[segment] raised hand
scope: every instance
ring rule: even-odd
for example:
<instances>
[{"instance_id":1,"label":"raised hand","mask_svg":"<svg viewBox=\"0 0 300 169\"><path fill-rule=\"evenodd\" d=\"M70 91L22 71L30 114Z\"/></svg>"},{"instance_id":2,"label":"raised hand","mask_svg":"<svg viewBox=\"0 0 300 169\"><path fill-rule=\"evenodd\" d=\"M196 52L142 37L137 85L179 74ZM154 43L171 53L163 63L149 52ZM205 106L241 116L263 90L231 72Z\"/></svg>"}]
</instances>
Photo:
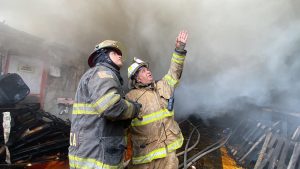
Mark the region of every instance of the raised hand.
<instances>
[{"instance_id":1,"label":"raised hand","mask_svg":"<svg viewBox=\"0 0 300 169\"><path fill-rule=\"evenodd\" d=\"M176 39L176 48L180 48L180 46L184 46L183 47L185 46L187 41L188 35L187 31L183 30L184 31L180 31L180 32Z\"/></svg>"}]
</instances>

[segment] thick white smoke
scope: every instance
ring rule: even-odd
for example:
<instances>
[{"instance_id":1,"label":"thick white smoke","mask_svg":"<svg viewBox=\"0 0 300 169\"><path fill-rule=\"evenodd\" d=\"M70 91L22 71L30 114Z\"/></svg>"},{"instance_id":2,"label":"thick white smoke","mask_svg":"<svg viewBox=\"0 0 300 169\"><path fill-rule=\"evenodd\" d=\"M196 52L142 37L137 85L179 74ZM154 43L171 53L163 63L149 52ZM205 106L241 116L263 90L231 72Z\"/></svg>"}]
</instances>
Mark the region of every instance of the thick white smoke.
<instances>
[{"instance_id":1,"label":"thick white smoke","mask_svg":"<svg viewBox=\"0 0 300 169\"><path fill-rule=\"evenodd\" d=\"M177 112L183 115L194 113L199 113L204 117L213 117L219 114L204 113L208 110L218 110L225 111L239 108L246 103L263 106L271 106L294 111L300 110L300 87L299 83L300 61L298 57L300 53L298 47L300 43L300 25L299 0L246 0L242 1L234 0L185 0L162 1L158 0L146 1L126 0L122 1L114 0L107 1L101 0L74 1L60 0L50 0L46 1L34 0L21 1L11 0L0 0L0 16L5 19L7 24L49 40L72 46L88 54L97 42L106 39L120 40L125 44L129 58L136 56L149 61L155 77L160 78L167 72L170 59L177 33L182 29L188 30L189 38L187 46L188 54L185 65L183 76L179 87L176 91L176 106ZM124 78L126 76L125 68L123 69Z\"/></svg>"}]
</instances>

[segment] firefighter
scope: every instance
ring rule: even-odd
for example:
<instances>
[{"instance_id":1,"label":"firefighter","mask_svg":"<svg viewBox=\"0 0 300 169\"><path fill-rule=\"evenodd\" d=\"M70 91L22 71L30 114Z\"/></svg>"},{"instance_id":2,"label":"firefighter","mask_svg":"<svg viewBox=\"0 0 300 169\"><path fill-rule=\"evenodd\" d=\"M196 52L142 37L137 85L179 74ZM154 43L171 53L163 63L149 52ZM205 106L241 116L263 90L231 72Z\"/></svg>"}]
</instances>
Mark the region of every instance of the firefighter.
<instances>
[{"instance_id":1,"label":"firefighter","mask_svg":"<svg viewBox=\"0 0 300 169\"><path fill-rule=\"evenodd\" d=\"M76 94L71 117L71 127L69 153L69 160L70 168L89 168L98 169L123 168L122 164L124 149L126 148L124 129L130 124L129 120L135 118L138 114L141 105L124 99L124 94L122 87L123 81L119 71L123 63L122 57L122 53L119 42L110 40L105 40L96 46L93 52L89 57L88 62L90 68L82 77L79 83Z\"/></svg>"},{"instance_id":2,"label":"firefighter","mask_svg":"<svg viewBox=\"0 0 300 169\"><path fill-rule=\"evenodd\" d=\"M140 59L135 58L133 64L128 69L128 77L132 88L126 96L130 100L135 101L143 105L138 118L133 119L131 123L130 130L133 152L131 168L138 169L178 169L178 160L176 156L176 150L182 146L183 142L183 137L180 129L177 123L174 119L173 101L174 99L174 90L180 80L186 53L185 47L188 35L186 31L181 31L176 40L176 47L171 60L171 64L168 72L160 81L154 81L148 64Z\"/></svg>"}]
</instances>

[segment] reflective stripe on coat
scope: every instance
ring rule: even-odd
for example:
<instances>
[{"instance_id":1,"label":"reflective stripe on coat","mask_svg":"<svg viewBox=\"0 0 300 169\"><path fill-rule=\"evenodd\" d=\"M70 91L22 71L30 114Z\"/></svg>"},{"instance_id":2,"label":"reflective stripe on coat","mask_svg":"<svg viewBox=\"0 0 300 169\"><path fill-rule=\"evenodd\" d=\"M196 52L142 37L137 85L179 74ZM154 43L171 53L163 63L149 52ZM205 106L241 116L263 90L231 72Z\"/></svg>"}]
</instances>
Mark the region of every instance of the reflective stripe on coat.
<instances>
[{"instance_id":1,"label":"reflective stripe on coat","mask_svg":"<svg viewBox=\"0 0 300 169\"><path fill-rule=\"evenodd\" d=\"M82 77L79 83L76 94L71 117L71 127L69 153L69 163L71 168L102 169L102 168L111 169L122 168L122 162L125 146L125 133L124 129L130 125L130 120L133 116L134 112L133 104L124 99L124 94L120 82L116 75L111 69L113 69L110 65L104 64L89 69Z\"/></svg>"},{"instance_id":2,"label":"reflective stripe on coat","mask_svg":"<svg viewBox=\"0 0 300 169\"><path fill-rule=\"evenodd\" d=\"M168 99L170 99L175 88L178 84L182 73L185 54L174 52L172 56L171 63L168 73L160 80L148 87L132 89L126 96L130 100L142 103L141 114L143 118L141 121L137 119L132 120L130 129L133 148L133 155L132 160L133 164L139 164L148 163L155 159L167 157L166 156L170 153L181 147L183 143L183 136L177 123L174 119L174 111L170 111L167 109Z\"/></svg>"}]
</instances>

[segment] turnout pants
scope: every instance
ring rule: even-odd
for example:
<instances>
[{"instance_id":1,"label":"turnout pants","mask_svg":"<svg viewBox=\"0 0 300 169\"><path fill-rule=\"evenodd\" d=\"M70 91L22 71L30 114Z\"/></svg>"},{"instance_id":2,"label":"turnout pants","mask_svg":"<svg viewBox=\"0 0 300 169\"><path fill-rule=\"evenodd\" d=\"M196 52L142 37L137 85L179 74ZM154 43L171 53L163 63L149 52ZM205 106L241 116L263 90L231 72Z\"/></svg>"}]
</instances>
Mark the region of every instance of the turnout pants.
<instances>
[{"instance_id":1,"label":"turnout pants","mask_svg":"<svg viewBox=\"0 0 300 169\"><path fill-rule=\"evenodd\" d=\"M130 167L129 165L129 169L178 169L178 164L179 162L177 157L176 156L176 151L173 152L168 154L167 157L153 160L152 162L143 164L140 164L134 165L132 163Z\"/></svg>"}]
</instances>

